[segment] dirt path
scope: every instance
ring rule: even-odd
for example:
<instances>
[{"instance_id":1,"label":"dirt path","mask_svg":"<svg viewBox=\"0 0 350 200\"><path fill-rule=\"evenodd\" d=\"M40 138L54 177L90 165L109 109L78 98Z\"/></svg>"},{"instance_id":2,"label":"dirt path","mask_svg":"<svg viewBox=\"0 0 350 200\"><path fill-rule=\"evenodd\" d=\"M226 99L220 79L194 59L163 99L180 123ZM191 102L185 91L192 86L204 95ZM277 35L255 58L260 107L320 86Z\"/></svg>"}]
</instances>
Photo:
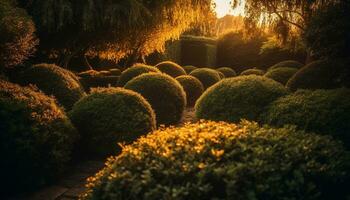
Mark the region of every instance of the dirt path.
<instances>
[{"instance_id":1,"label":"dirt path","mask_svg":"<svg viewBox=\"0 0 350 200\"><path fill-rule=\"evenodd\" d=\"M50 186L46 187L39 191L33 194L28 197L21 197L11 198L11 200L71 200L78 199L79 195L83 193L85 190L84 186L87 178L93 175L103 168L104 164L104 160L93 160L91 161L85 161L75 166L60 180L59 180L54 184ZM184 113L183 117L178 126L182 126L184 124L188 122L194 122L196 121L194 112L194 108L187 108Z\"/></svg>"}]
</instances>

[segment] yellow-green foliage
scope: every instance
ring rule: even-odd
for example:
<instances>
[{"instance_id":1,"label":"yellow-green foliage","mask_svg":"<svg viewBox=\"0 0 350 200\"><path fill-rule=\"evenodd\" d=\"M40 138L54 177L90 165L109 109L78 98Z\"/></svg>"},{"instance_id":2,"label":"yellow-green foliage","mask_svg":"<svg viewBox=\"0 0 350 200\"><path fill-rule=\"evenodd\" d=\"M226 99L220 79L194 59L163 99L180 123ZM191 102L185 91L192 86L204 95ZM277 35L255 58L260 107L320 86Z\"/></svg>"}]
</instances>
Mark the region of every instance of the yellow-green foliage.
<instances>
[{"instance_id":1,"label":"yellow-green foliage","mask_svg":"<svg viewBox=\"0 0 350 200\"><path fill-rule=\"evenodd\" d=\"M17 194L35 189L55 179L62 172L70 158L73 145L78 135L74 127L66 116L64 111L58 106L53 98L47 96L40 92L35 88L24 87L0 80L0 155L2 159L0 175L1 179L6 184L2 184L2 194L7 193Z\"/></svg>"},{"instance_id":2,"label":"yellow-green foliage","mask_svg":"<svg viewBox=\"0 0 350 200\"><path fill-rule=\"evenodd\" d=\"M165 61L160 63L155 66L157 68L162 72L167 74L175 78L182 75L186 75L187 74L185 70L179 65L173 62L169 61Z\"/></svg>"},{"instance_id":3,"label":"yellow-green foliage","mask_svg":"<svg viewBox=\"0 0 350 200\"><path fill-rule=\"evenodd\" d=\"M268 78L270 78L284 85L288 82L288 81L298 70L299 69L288 67L277 67L279 68L272 69L267 72L264 76Z\"/></svg>"},{"instance_id":4,"label":"yellow-green foliage","mask_svg":"<svg viewBox=\"0 0 350 200\"><path fill-rule=\"evenodd\" d=\"M26 85L29 84L33 84L35 85L46 94L55 96L58 102L62 105L68 110L70 110L76 101L85 96L84 90L77 77L71 72L65 69L59 67L53 64L38 64L34 65L25 71L21 80L22 83Z\"/></svg>"},{"instance_id":5,"label":"yellow-green foliage","mask_svg":"<svg viewBox=\"0 0 350 200\"><path fill-rule=\"evenodd\" d=\"M221 80L220 76L217 71L209 68L201 68L194 70L189 74L195 77L201 81L205 89L206 89L213 85Z\"/></svg>"},{"instance_id":6,"label":"yellow-green foliage","mask_svg":"<svg viewBox=\"0 0 350 200\"><path fill-rule=\"evenodd\" d=\"M195 108L196 108L196 115L198 119L204 119L218 121L237 122L242 119L253 120L257 120L261 113L268 104L280 97L287 94L287 89L279 83L273 80L260 76L251 75L247 76L243 76L225 79L219 83L210 88L197 100Z\"/></svg>"},{"instance_id":7,"label":"yellow-green foliage","mask_svg":"<svg viewBox=\"0 0 350 200\"><path fill-rule=\"evenodd\" d=\"M224 74L226 78L235 77L237 75L235 71L231 68L227 67L223 67L219 68L216 70Z\"/></svg>"},{"instance_id":8,"label":"yellow-green foliage","mask_svg":"<svg viewBox=\"0 0 350 200\"><path fill-rule=\"evenodd\" d=\"M338 83L339 75L339 71L341 67L341 64L335 62L329 61L317 61L310 63L302 68L296 73L290 79L287 83L287 87L294 91L298 89L328 89L335 88L339 87L340 83Z\"/></svg>"},{"instance_id":9,"label":"yellow-green foliage","mask_svg":"<svg viewBox=\"0 0 350 200\"><path fill-rule=\"evenodd\" d=\"M193 70L197 69L197 67L189 65L185 66L183 66L183 69L187 72L185 73L190 74Z\"/></svg>"},{"instance_id":10,"label":"yellow-green foliage","mask_svg":"<svg viewBox=\"0 0 350 200\"><path fill-rule=\"evenodd\" d=\"M121 74L121 70L119 69L111 69L109 70L111 74L111 75L118 76L122 75Z\"/></svg>"},{"instance_id":11,"label":"yellow-green foliage","mask_svg":"<svg viewBox=\"0 0 350 200\"><path fill-rule=\"evenodd\" d=\"M291 60L286 60L288 61L283 61L276 64L270 67L269 70L271 70L282 67L294 68L299 69L303 67L305 65L297 61Z\"/></svg>"},{"instance_id":12,"label":"yellow-green foliage","mask_svg":"<svg viewBox=\"0 0 350 200\"><path fill-rule=\"evenodd\" d=\"M204 86L203 85L198 79L193 76L187 75L183 75L176 78L176 79L182 86L183 87L186 94L187 104L187 106L191 107L194 106L194 105L196 101L202 94L204 90Z\"/></svg>"},{"instance_id":13,"label":"yellow-green foliage","mask_svg":"<svg viewBox=\"0 0 350 200\"><path fill-rule=\"evenodd\" d=\"M347 187L349 183L349 152L345 151L342 145L328 137L307 133L290 128L273 129L267 126L261 128L255 123L245 121L238 124L229 124L222 122L202 122L194 124L188 124L183 127L162 129L140 139L131 145L124 147L121 154L108 160L105 167L93 177L88 179L87 190L81 197L82 200L117 200L127 199L131 200L188 199L194 200L213 199L236 199L240 200L257 199L344 199L349 192Z\"/></svg>"},{"instance_id":14,"label":"yellow-green foliage","mask_svg":"<svg viewBox=\"0 0 350 200\"><path fill-rule=\"evenodd\" d=\"M301 129L322 134L329 134L341 139L346 146L350 147L350 89L344 89L326 90L318 90L314 91L304 90L300 90L294 93L281 98L272 103L261 117L261 121L272 125L283 126L286 124L291 124L296 125Z\"/></svg>"},{"instance_id":15,"label":"yellow-green foliage","mask_svg":"<svg viewBox=\"0 0 350 200\"><path fill-rule=\"evenodd\" d=\"M92 90L91 94L83 98L74 105L73 109L69 112L69 116L72 122L81 134L82 138L80 142L80 147L84 154L89 153L96 155L104 155L114 153L118 150L117 142L130 142L134 140L138 137L155 129L156 124L154 112L148 102L140 95L132 91L121 88L98 88Z\"/></svg>"},{"instance_id":16,"label":"yellow-green foliage","mask_svg":"<svg viewBox=\"0 0 350 200\"><path fill-rule=\"evenodd\" d=\"M182 115L186 105L186 94L182 86L173 78L168 75L161 73L146 73L148 74L143 74L133 79L126 84L125 88L135 91L139 93L150 103L156 114L156 118L158 125L162 124L167 125L173 125L177 123L181 120Z\"/></svg>"},{"instance_id":17,"label":"yellow-green foliage","mask_svg":"<svg viewBox=\"0 0 350 200\"><path fill-rule=\"evenodd\" d=\"M262 76L266 73L262 70L260 69L248 69L242 72L241 73L240 75L258 75Z\"/></svg>"},{"instance_id":18,"label":"yellow-green foliage","mask_svg":"<svg viewBox=\"0 0 350 200\"><path fill-rule=\"evenodd\" d=\"M129 81L134 78L144 73L155 72L160 72L157 68L143 64L135 64L135 65L123 71L120 77L118 85L122 87Z\"/></svg>"}]
</instances>

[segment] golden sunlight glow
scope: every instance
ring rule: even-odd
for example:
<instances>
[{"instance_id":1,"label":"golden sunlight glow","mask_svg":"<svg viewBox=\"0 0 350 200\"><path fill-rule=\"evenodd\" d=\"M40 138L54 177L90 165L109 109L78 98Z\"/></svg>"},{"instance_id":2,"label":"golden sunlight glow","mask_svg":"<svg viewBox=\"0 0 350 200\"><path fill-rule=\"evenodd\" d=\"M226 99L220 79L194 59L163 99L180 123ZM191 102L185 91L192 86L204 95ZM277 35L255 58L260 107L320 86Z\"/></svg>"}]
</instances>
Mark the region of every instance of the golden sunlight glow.
<instances>
[{"instance_id":1,"label":"golden sunlight glow","mask_svg":"<svg viewBox=\"0 0 350 200\"><path fill-rule=\"evenodd\" d=\"M213 1L215 5L214 9L216 13L218 18L225 17L223 16L230 15L239 16L239 15L243 16L244 15L244 11L245 1L241 1L241 2L237 7L233 9L232 6L231 0L213 0Z\"/></svg>"}]
</instances>

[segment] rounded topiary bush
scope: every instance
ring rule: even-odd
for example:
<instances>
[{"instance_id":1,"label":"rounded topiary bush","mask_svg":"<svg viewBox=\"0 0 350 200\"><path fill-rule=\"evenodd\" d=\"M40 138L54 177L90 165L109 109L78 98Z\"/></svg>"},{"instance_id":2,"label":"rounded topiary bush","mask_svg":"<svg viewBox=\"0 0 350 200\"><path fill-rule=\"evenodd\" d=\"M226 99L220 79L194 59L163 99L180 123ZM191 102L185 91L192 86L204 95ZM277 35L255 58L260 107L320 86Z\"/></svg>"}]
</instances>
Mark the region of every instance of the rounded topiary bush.
<instances>
[{"instance_id":1,"label":"rounded topiary bush","mask_svg":"<svg viewBox=\"0 0 350 200\"><path fill-rule=\"evenodd\" d=\"M154 112L148 102L140 95L132 91L121 88L99 88L92 90L91 94L83 98L74 105L73 109L69 112L69 116L72 122L81 134L81 139L80 143L83 154L89 153L95 155L107 155L118 151L117 142L131 142L141 135L146 134L154 129L156 125Z\"/></svg>"},{"instance_id":2,"label":"rounded topiary bush","mask_svg":"<svg viewBox=\"0 0 350 200\"><path fill-rule=\"evenodd\" d=\"M220 76L217 71L209 68L198 68L200 69L193 70L190 74L190 75L195 77L200 80L204 87L204 89L206 89L213 85L221 80Z\"/></svg>"},{"instance_id":3,"label":"rounded topiary bush","mask_svg":"<svg viewBox=\"0 0 350 200\"><path fill-rule=\"evenodd\" d=\"M110 75L119 76L121 75L121 70L119 69L111 69L108 71L112 74Z\"/></svg>"},{"instance_id":4,"label":"rounded topiary bush","mask_svg":"<svg viewBox=\"0 0 350 200\"><path fill-rule=\"evenodd\" d=\"M268 71L264 76L268 78L270 78L284 85L288 82L288 80L299 70L295 68L285 67L280 67Z\"/></svg>"},{"instance_id":5,"label":"rounded topiary bush","mask_svg":"<svg viewBox=\"0 0 350 200\"><path fill-rule=\"evenodd\" d=\"M349 174L349 152L345 150L341 144L329 137L307 133L290 128L275 129L270 127L259 127L256 123L244 122L237 124L229 124L221 122L201 122L194 124L188 124L183 127L157 130L151 134L124 148L120 155L107 161L105 168L92 177L88 179L87 191L80 197L85 200L102 199L108 200L129 199L133 200L146 199L150 200L167 199L189 199L193 200L212 199L312 199L345 199L348 194Z\"/></svg>"},{"instance_id":6,"label":"rounded topiary bush","mask_svg":"<svg viewBox=\"0 0 350 200\"><path fill-rule=\"evenodd\" d=\"M139 93L150 103L156 114L156 118L158 125L162 124L167 125L173 125L177 123L181 120L182 115L186 105L186 94L182 86L176 80L169 76L165 74L157 73L150 73L146 74L143 74L133 79L126 84L125 88L135 91Z\"/></svg>"},{"instance_id":7,"label":"rounded topiary bush","mask_svg":"<svg viewBox=\"0 0 350 200\"><path fill-rule=\"evenodd\" d=\"M1 180L7 184L2 184L2 192L9 194L18 194L22 192L28 192L46 184L57 178L65 168L68 161L70 160L72 147L78 136L78 134L63 110L58 106L53 98L47 96L40 92L35 88L24 87L0 80L0 155L2 159L1 164Z\"/></svg>"},{"instance_id":8,"label":"rounded topiary bush","mask_svg":"<svg viewBox=\"0 0 350 200\"><path fill-rule=\"evenodd\" d=\"M300 69L301 68L305 65L297 61L293 60L286 60L288 61L283 61L276 64L270 67L269 70L271 70L282 67L285 68L285 67L292 68Z\"/></svg>"},{"instance_id":9,"label":"rounded topiary bush","mask_svg":"<svg viewBox=\"0 0 350 200\"><path fill-rule=\"evenodd\" d=\"M194 106L194 105L196 101L202 94L204 90L204 87L202 83L196 78L192 76L188 75L183 75L176 78L176 79L182 86L183 87L186 94L187 104L187 106Z\"/></svg>"},{"instance_id":10,"label":"rounded topiary bush","mask_svg":"<svg viewBox=\"0 0 350 200\"><path fill-rule=\"evenodd\" d=\"M197 100L195 108L196 110L196 115L198 119L205 119L217 121L237 122L242 119L257 120L264 108L270 103L280 97L288 93L286 88L278 82L261 76L251 75L249 76L242 76L223 80L209 89Z\"/></svg>"},{"instance_id":11,"label":"rounded topiary bush","mask_svg":"<svg viewBox=\"0 0 350 200\"><path fill-rule=\"evenodd\" d=\"M37 64L24 71L23 76L21 79L22 84L33 84L35 85L46 94L55 96L58 102L62 105L69 111L76 102L81 98L86 95L83 88L78 79L73 73L69 71L52 64Z\"/></svg>"},{"instance_id":12,"label":"rounded topiary bush","mask_svg":"<svg viewBox=\"0 0 350 200\"><path fill-rule=\"evenodd\" d=\"M103 76L111 76L112 75L110 71L102 70L104 71L100 71L99 74Z\"/></svg>"},{"instance_id":13,"label":"rounded topiary bush","mask_svg":"<svg viewBox=\"0 0 350 200\"><path fill-rule=\"evenodd\" d=\"M290 78L290 79L287 83L287 87L294 91L298 89L330 89L339 87L341 85L338 81L340 68L342 68L341 65L335 62L322 60L320 61L316 61L309 64L302 68Z\"/></svg>"},{"instance_id":14,"label":"rounded topiary bush","mask_svg":"<svg viewBox=\"0 0 350 200\"><path fill-rule=\"evenodd\" d=\"M237 75L235 71L232 69L228 67L223 67L219 68L216 70L224 74L226 78L235 77Z\"/></svg>"},{"instance_id":15,"label":"rounded topiary bush","mask_svg":"<svg viewBox=\"0 0 350 200\"><path fill-rule=\"evenodd\" d=\"M248 69L242 72L241 73L240 75L258 75L262 76L266 73L262 70L260 69Z\"/></svg>"},{"instance_id":16,"label":"rounded topiary bush","mask_svg":"<svg viewBox=\"0 0 350 200\"><path fill-rule=\"evenodd\" d=\"M198 69L197 67L189 65L185 66L183 66L183 69L187 72L185 73L190 74L193 70Z\"/></svg>"},{"instance_id":17,"label":"rounded topiary bush","mask_svg":"<svg viewBox=\"0 0 350 200\"><path fill-rule=\"evenodd\" d=\"M298 128L323 134L329 134L344 141L346 146L350 147L350 89L340 88L342 89L328 90L318 90L314 91L304 90L300 90L277 100L272 103L261 117L261 121L276 126L281 126L288 124L297 125Z\"/></svg>"},{"instance_id":18,"label":"rounded topiary bush","mask_svg":"<svg viewBox=\"0 0 350 200\"><path fill-rule=\"evenodd\" d=\"M222 79L226 78L224 74L222 72L218 71L217 72L219 75L221 80Z\"/></svg>"},{"instance_id":19,"label":"rounded topiary bush","mask_svg":"<svg viewBox=\"0 0 350 200\"><path fill-rule=\"evenodd\" d=\"M88 71L84 71L77 74L79 77L83 78L95 76L99 74L99 72L94 70L86 70Z\"/></svg>"},{"instance_id":20,"label":"rounded topiary bush","mask_svg":"<svg viewBox=\"0 0 350 200\"><path fill-rule=\"evenodd\" d=\"M136 77L144 73L155 72L160 72L157 68L143 64L136 64L131 67L123 71L119 79L119 81L118 85L120 86L124 86L127 82Z\"/></svg>"},{"instance_id":21,"label":"rounded topiary bush","mask_svg":"<svg viewBox=\"0 0 350 200\"><path fill-rule=\"evenodd\" d=\"M155 66L157 68L162 72L167 74L175 78L182 75L186 75L187 74L185 70L179 65L173 62L169 61L165 61L160 63Z\"/></svg>"}]
</instances>

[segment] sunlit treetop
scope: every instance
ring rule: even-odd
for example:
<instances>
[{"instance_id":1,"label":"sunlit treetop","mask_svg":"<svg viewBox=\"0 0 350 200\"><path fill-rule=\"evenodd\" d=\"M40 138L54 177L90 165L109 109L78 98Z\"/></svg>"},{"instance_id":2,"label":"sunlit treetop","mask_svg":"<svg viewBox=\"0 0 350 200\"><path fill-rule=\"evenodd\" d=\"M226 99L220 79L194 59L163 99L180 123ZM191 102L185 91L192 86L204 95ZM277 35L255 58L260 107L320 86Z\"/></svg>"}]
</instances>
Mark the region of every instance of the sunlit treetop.
<instances>
[{"instance_id":1,"label":"sunlit treetop","mask_svg":"<svg viewBox=\"0 0 350 200\"><path fill-rule=\"evenodd\" d=\"M213 0L213 4L214 10L217 15L218 19L227 15L239 16L239 15L243 16L244 14L244 12L245 0L243 0L240 2L234 2L231 0Z\"/></svg>"},{"instance_id":2,"label":"sunlit treetop","mask_svg":"<svg viewBox=\"0 0 350 200\"><path fill-rule=\"evenodd\" d=\"M118 60L127 55L131 55L136 57L148 55L154 51L163 51L165 41L171 39L176 39L193 22L200 19L204 16L202 11L206 9L210 4L210 0L163 0L159 1L153 0L115 0L111 1L103 0L39 0L27 1L21 0L23 6L27 8L34 19L38 28L42 42L42 44L47 44L47 49L73 54L77 51L82 51L91 55L95 55L106 58Z\"/></svg>"}]
</instances>

